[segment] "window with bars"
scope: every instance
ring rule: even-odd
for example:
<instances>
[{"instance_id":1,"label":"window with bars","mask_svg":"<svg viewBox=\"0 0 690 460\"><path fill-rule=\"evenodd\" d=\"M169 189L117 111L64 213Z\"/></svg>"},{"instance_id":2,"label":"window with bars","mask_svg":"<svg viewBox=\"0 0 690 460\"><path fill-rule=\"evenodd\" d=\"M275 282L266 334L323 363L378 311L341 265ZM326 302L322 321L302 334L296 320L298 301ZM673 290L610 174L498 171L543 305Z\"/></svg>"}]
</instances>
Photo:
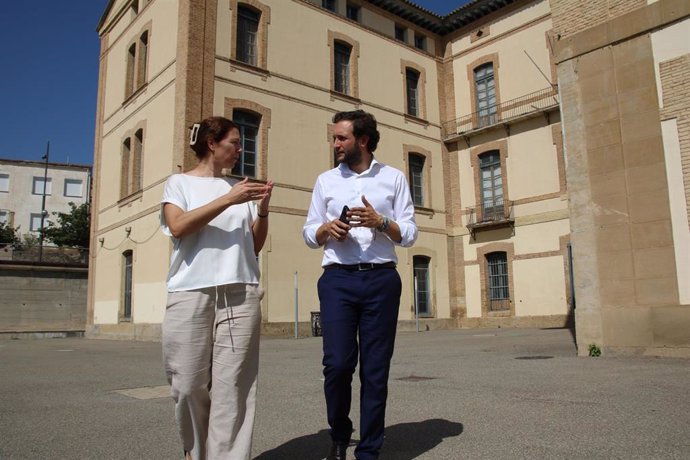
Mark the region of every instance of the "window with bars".
<instances>
[{"instance_id":1,"label":"window with bars","mask_svg":"<svg viewBox=\"0 0 690 460\"><path fill-rule=\"evenodd\" d=\"M240 133L242 146L242 151L239 159L232 171L233 175L245 177L256 177L258 136L259 128L261 120L260 116L246 111L235 110L233 113L233 121L238 125Z\"/></svg>"},{"instance_id":2,"label":"window with bars","mask_svg":"<svg viewBox=\"0 0 690 460\"><path fill-rule=\"evenodd\" d=\"M502 220L504 217L504 208L503 185L500 156L500 151L489 151L479 156L481 190L481 221L491 221Z\"/></svg>"},{"instance_id":3,"label":"window with bars","mask_svg":"<svg viewBox=\"0 0 690 460\"><path fill-rule=\"evenodd\" d=\"M430 287L429 271L430 258L425 256L413 256L413 269L415 297L416 306L419 316L431 316Z\"/></svg>"},{"instance_id":4,"label":"window with bars","mask_svg":"<svg viewBox=\"0 0 690 460\"><path fill-rule=\"evenodd\" d=\"M419 91L418 87L420 74L415 70L410 68L406 68L406 85L407 107L407 113L415 117L419 116Z\"/></svg>"},{"instance_id":5,"label":"window with bars","mask_svg":"<svg viewBox=\"0 0 690 460\"><path fill-rule=\"evenodd\" d=\"M236 58L240 61L255 66L257 65L258 33L260 13L254 10L244 6L238 6L237 34L236 49Z\"/></svg>"},{"instance_id":6,"label":"window with bars","mask_svg":"<svg viewBox=\"0 0 690 460\"><path fill-rule=\"evenodd\" d=\"M350 66L351 46L345 43L338 41L334 41L334 89L335 91L343 94L350 95Z\"/></svg>"},{"instance_id":7,"label":"window with bars","mask_svg":"<svg viewBox=\"0 0 690 460\"><path fill-rule=\"evenodd\" d=\"M123 253L123 280L124 284L123 288L123 308L122 315L123 319L131 319L132 315L132 295L133 255L133 251L128 250Z\"/></svg>"},{"instance_id":8,"label":"window with bars","mask_svg":"<svg viewBox=\"0 0 690 460\"><path fill-rule=\"evenodd\" d=\"M487 293L488 307L489 311L501 311L510 309L510 299L507 254L504 252L493 252L486 255L487 267Z\"/></svg>"},{"instance_id":9,"label":"window with bars","mask_svg":"<svg viewBox=\"0 0 690 460\"><path fill-rule=\"evenodd\" d=\"M416 206L424 206L424 181L423 177L425 157L417 154L409 154L409 182L413 203Z\"/></svg>"},{"instance_id":10,"label":"window with bars","mask_svg":"<svg viewBox=\"0 0 690 460\"><path fill-rule=\"evenodd\" d=\"M488 63L477 67L474 71L476 100L478 116L478 123L479 127L488 126L497 122L497 103L494 76L493 63Z\"/></svg>"}]
</instances>

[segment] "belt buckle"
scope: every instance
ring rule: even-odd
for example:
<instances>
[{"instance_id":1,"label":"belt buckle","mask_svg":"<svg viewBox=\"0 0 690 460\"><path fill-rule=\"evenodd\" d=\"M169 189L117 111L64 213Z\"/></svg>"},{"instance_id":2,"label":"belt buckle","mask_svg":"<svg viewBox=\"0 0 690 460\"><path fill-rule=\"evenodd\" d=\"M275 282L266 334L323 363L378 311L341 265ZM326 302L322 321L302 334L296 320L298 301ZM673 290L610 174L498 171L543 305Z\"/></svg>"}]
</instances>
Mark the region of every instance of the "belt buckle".
<instances>
[{"instance_id":1,"label":"belt buckle","mask_svg":"<svg viewBox=\"0 0 690 460\"><path fill-rule=\"evenodd\" d=\"M374 268L374 264L372 263L359 263L357 266L358 271L368 271L373 269Z\"/></svg>"}]
</instances>

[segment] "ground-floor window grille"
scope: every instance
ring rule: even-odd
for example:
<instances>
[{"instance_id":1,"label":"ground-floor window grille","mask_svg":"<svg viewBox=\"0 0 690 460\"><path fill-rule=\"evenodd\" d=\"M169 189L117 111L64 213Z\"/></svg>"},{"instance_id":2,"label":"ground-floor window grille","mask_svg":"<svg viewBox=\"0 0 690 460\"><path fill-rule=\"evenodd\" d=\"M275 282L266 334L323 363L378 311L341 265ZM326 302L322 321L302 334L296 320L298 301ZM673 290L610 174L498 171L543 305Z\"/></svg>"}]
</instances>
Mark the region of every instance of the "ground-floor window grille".
<instances>
[{"instance_id":1,"label":"ground-floor window grille","mask_svg":"<svg viewBox=\"0 0 690 460\"><path fill-rule=\"evenodd\" d=\"M488 305L489 311L510 310L510 296L507 257L505 252L494 252L486 255L487 263L487 277Z\"/></svg>"}]
</instances>

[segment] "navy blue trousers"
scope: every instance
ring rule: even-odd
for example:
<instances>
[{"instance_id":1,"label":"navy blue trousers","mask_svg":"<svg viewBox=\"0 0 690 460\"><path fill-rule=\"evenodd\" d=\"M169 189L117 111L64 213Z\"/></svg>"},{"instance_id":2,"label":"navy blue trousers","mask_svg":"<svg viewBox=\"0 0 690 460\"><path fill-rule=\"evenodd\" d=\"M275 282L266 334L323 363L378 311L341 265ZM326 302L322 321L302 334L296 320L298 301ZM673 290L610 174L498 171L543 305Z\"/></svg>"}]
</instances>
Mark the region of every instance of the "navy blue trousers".
<instances>
[{"instance_id":1,"label":"navy blue trousers","mask_svg":"<svg viewBox=\"0 0 690 460\"><path fill-rule=\"evenodd\" d=\"M327 415L332 441L345 443L349 442L352 434L352 422L349 416L352 396L351 382L359 357L361 390L360 401L360 441L355 451L356 457L361 460L376 459L383 443L386 404L390 363L393 354L401 290L401 280L395 268L378 269L366 271L350 271L339 268L326 269L318 281L318 291L321 313L320 317L323 339L324 390L327 408Z\"/></svg>"}]
</instances>

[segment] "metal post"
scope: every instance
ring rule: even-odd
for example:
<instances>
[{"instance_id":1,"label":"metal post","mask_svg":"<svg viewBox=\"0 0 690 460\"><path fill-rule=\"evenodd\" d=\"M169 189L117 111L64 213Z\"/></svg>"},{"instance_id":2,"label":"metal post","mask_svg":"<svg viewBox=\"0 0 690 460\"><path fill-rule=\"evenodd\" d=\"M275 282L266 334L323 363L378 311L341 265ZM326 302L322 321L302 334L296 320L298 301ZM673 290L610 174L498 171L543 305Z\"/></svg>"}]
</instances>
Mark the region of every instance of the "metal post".
<instances>
[{"instance_id":1,"label":"metal post","mask_svg":"<svg viewBox=\"0 0 690 460\"><path fill-rule=\"evenodd\" d=\"M294 312L295 316L294 333L294 337L298 339L298 273L299 272L295 271L294 276Z\"/></svg>"},{"instance_id":2,"label":"metal post","mask_svg":"<svg viewBox=\"0 0 690 460\"><path fill-rule=\"evenodd\" d=\"M47 213L45 207L46 198L47 178L47 174L49 158L49 149L50 143L48 141L45 155L41 158L45 160L44 175L43 190L42 197L41 220L41 224L39 232L39 262L43 261L42 260L43 247L44 233L44 227L45 217Z\"/></svg>"}]
</instances>

